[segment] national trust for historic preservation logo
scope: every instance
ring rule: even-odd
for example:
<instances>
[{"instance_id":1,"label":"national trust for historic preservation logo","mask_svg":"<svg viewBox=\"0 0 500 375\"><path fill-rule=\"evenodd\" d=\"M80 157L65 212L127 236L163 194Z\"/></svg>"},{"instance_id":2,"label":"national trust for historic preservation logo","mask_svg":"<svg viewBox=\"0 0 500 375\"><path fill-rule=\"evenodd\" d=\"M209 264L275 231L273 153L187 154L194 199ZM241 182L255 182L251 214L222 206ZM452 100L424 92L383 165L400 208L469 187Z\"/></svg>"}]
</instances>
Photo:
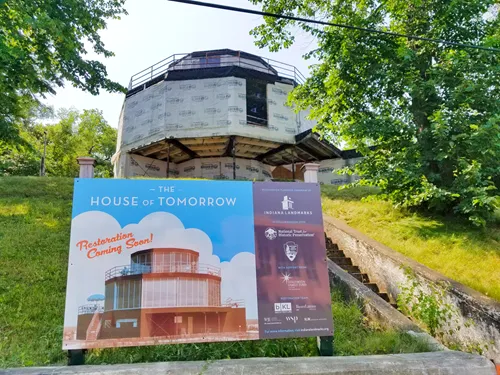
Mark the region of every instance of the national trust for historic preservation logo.
<instances>
[{"instance_id":1,"label":"national trust for historic preservation logo","mask_svg":"<svg viewBox=\"0 0 500 375\"><path fill-rule=\"evenodd\" d=\"M277 233L276 229L272 228L267 228L265 231L265 235L268 240L273 240L277 238Z\"/></svg>"}]
</instances>

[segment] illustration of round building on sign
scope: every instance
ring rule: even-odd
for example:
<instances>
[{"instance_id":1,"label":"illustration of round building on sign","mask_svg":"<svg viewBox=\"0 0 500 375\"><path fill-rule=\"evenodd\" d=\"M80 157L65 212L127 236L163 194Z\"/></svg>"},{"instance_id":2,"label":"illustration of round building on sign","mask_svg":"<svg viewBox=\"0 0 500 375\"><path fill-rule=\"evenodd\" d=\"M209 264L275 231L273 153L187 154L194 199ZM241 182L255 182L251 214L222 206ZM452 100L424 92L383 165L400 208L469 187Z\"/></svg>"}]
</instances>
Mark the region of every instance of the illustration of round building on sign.
<instances>
[{"instance_id":1,"label":"illustration of round building on sign","mask_svg":"<svg viewBox=\"0 0 500 375\"><path fill-rule=\"evenodd\" d=\"M154 248L136 252L131 255L131 264L113 267L105 272L105 293L104 306L96 303L79 307L76 336L77 340L93 341L111 339L127 339L133 343L134 338L142 340L146 338L165 339L166 342L174 340L178 342L210 341L210 335L220 340L221 336L232 338L251 338L247 330L246 311L243 300L227 300L225 304L221 302L221 270L216 267L199 263L199 253L193 250L174 248Z\"/></svg>"}]
</instances>

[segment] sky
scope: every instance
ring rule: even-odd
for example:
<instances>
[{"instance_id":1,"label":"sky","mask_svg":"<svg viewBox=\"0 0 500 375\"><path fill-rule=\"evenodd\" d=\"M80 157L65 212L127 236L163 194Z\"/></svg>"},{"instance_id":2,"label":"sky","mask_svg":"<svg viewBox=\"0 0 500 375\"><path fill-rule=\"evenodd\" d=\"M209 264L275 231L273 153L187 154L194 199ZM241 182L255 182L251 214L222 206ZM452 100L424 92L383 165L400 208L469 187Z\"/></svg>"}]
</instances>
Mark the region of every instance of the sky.
<instances>
[{"instance_id":1,"label":"sky","mask_svg":"<svg viewBox=\"0 0 500 375\"><path fill-rule=\"evenodd\" d=\"M303 59L302 55L315 47L314 39L297 29L296 42L291 48L275 53L255 47L254 38L248 34L252 28L262 23L263 17L172 2L167 0L128 0L125 5L129 14L118 20L108 21L108 27L100 33L106 48L114 52L115 56L107 59L88 53L87 58L98 59L106 65L109 78L127 87L131 76L163 59L176 53L187 53L195 51L226 48L240 50L294 65L306 76L311 62ZM63 88L59 88L56 95L48 97L44 102L57 108L96 109L102 110L106 119L111 126L116 127L124 98L124 94L101 92L97 97L75 88L68 84ZM245 0L205 0L209 2L247 8L259 9Z\"/></svg>"}]
</instances>

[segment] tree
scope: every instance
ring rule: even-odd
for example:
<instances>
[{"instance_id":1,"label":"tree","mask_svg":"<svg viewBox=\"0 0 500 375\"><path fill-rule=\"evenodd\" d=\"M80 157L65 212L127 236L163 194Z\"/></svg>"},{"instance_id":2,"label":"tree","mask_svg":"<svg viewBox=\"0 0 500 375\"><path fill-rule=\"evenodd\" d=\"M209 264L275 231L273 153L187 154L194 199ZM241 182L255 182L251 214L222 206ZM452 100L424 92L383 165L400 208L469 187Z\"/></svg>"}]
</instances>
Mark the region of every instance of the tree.
<instances>
[{"instance_id":1,"label":"tree","mask_svg":"<svg viewBox=\"0 0 500 375\"><path fill-rule=\"evenodd\" d=\"M125 0L9 0L0 2L0 139L14 143L19 141L19 120L28 118L30 109L37 106L39 98L48 93L55 94L55 87L63 87L65 80L74 86L96 95L103 89L113 93L125 90L121 85L108 79L105 66L100 61L84 59L89 47L97 54L107 57L114 55L105 48L98 31L106 28L106 19L117 19L122 14L126 14L123 5Z\"/></svg>"},{"instance_id":2,"label":"tree","mask_svg":"<svg viewBox=\"0 0 500 375\"><path fill-rule=\"evenodd\" d=\"M46 127L48 140L47 153L47 175L75 177L78 175L79 167L76 162L76 158L80 156L90 156L96 158L96 167L95 172L98 177L108 177L112 176L112 171L111 158L115 151L116 145L117 133L116 129L112 128L104 119L100 110L84 110L82 114L74 110L61 110L59 114L60 120L58 123Z\"/></svg>"},{"instance_id":3,"label":"tree","mask_svg":"<svg viewBox=\"0 0 500 375\"><path fill-rule=\"evenodd\" d=\"M8 134L4 132L5 138L0 133L0 175L34 176L39 174L40 168L41 151L35 147L44 138L44 127L36 121L53 119L55 117L54 108L34 102L28 102L23 104L24 115L22 121L16 122L16 132Z\"/></svg>"},{"instance_id":4,"label":"tree","mask_svg":"<svg viewBox=\"0 0 500 375\"><path fill-rule=\"evenodd\" d=\"M104 119L100 110L85 110L81 113L75 110L61 109L58 114L59 122L48 125L38 123L33 119L21 127L20 134L22 144L11 145L0 142L0 175L39 175L40 162L43 150L44 134L47 133L46 173L50 176L59 176L74 177L78 176L79 167L75 158L81 156L93 156L96 160L96 167L95 172L98 177L112 177L112 169L111 158L115 151L116 145L117 131L108 124Z\"/></svg>"},{"instance_id":5,"label":"tree","mask_svg":"<svg viewBox=\"0 0 500 375\"><path fill-rule=\"evenodd\" d=\"M318 121L317 131L336 141L343 141L361 151L366 157L351 170L361 176L360 184L380 186L383 196L402 206L423 208L440 213L459 213L482 225L495 208L500 182L500 53L389 36L330 26L317 26L300 22L265 17L265 23L251 30L259 47L267 46L274 51L290 45L294 40L292 28L299 27L317 39L318 47L304 56L317 58L319 63L312 67L311 77L292 93L290 100L298 109L312 108L310 117ZM268 12L314 18L331 22L496 48L500 48L500 22L495 0L385 0L251 0Z\"/></svg>"}]
</instances>

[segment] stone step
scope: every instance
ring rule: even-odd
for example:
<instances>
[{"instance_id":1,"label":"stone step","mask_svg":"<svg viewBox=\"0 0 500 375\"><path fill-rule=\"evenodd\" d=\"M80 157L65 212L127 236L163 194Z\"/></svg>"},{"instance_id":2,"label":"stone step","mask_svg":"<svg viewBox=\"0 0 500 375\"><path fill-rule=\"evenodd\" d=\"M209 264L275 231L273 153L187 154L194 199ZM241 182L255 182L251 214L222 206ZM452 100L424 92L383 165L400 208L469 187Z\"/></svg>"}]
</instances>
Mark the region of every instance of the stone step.
<instances>
[{"instance_id":1,"label":"stone step","mask_svg":"<svg viewBox=\"0 0 500 375\"><path fill-rule=\"evenodd\" d=\"M366 286L376 293L379 293L380 291L376 283L364 283L365 287Z\"/></svg>"},{"instance_id":2,"label":"stone step","mask_svg":"<svg viewBox=\"0 0 500 375\"><path fill-rule=\"evenodd\" d=\"M356 266L350 265L339 265L340 267L349 273L360 273L360 269Z\"/></svg>"},{"instance_id":3,"label":"stone step","mask_svg":"<svg viewBox=\"0 0 500 375\"><path fill-rule=\"evenodd\" d=\"M332 251L328 251L328 256L331 258L336 258L345 257L345 253L341 250L330 250Z\"/></svg>"},{"instance_id":4,"label":"stone step","mask_svg":"<svg viewBox=\"0 0 500 375\"><path fill-rule=\"evenodd\" d=\"M387 302L391 303L390 302L390 299L387 293L378 293L379 296Z\"/></svg>"},{"instance_id":5,"label":"stone step","mask_svg":"<svg viewBox=\"0 0 500 375\"><path fill-rule=\"evenodd\" d=\"M369 283L369 278L367 274L361 273L351 273L351 275L357 279L359 281L363 283Z\"/></svg>"},{"instance_id":6,"label":"stone step","mask_svg":"<svg viewBox=\"0 0 500 375\"><path fill-rule=\"evenodd\" d=\"M326 247L328 251L338 251L340 250L337 244L328 244L327 242Z\"/></svg>"},{"instance_id":7,"label":"stone step","mask_svg":"<svg viewBox=\"0 0 500 375\"><path fill-rule=\"evenodd\" d=\"M334 257L329 259L333 260L332 261L338 265L352 265L352 262L351 258L341 257Z\"/></svg>"},{"instance_id":8,"label":"stone step","mask_svg":"<svg viewBox=\"0 0 500 375\"><path fill-rule=\"evenodd\" d=\"M384 292L381 292L376 283L370 283L369 275L361 272L358 266L353 265L351 258L346 257L345 253L339 249L338 245L333 242L325 233L326 246L327 250L327 256L335 263L365 285L374 292L378 294L384 300L389 303L391 302L388 294ZM397 304L390 303L392 307L397 309Z\"/></svg>"}]
</instances>

